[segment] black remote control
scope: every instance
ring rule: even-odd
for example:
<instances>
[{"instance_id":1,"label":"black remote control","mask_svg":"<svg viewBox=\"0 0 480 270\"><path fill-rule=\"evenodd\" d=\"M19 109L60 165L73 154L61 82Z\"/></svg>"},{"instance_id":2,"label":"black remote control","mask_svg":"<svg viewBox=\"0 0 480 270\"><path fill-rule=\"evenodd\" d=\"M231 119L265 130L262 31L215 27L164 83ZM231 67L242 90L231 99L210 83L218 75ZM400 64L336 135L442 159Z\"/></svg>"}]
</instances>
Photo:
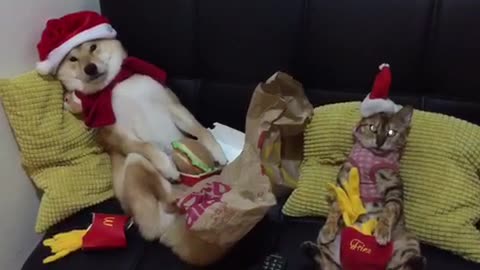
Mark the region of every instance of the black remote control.
<instances>
[{"instance_id":1,"label":"black remote control","mask_svg":"<svg viewBox=\"0 0 480 270\"><path fill-rule=\"evenodd\" d=\"M262 265L262 270L286 270L287 264L286 259L283 257L277 254L271 254L266 257Z\"/></svg>"}]
</instances>

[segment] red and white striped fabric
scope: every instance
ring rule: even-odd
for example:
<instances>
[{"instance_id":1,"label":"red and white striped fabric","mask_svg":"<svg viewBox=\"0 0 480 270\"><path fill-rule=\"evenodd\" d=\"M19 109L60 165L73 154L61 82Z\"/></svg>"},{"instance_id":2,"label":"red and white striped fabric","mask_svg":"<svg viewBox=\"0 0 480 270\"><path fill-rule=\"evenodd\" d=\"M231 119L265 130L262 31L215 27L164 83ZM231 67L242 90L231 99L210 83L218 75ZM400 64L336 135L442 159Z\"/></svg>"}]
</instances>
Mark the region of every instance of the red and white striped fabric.
<instances>
[{"instance_id":1,"label":"red and white striped fabric","mask_svg":"<svg viewBox=\"0 0 480 270\"><path fill-rule=\"evenodd\" d=\"M382 198L377 189L375 175L379 169L388 168L398 172L399 168L399 154L396 152L391 152L383 156L374 153L357 142L354 146L350 154L349 159L353 166L358 168L360 179L360 191L362 202L367 203L377 202L383 199Z\"/></svg>"}]
</instances>

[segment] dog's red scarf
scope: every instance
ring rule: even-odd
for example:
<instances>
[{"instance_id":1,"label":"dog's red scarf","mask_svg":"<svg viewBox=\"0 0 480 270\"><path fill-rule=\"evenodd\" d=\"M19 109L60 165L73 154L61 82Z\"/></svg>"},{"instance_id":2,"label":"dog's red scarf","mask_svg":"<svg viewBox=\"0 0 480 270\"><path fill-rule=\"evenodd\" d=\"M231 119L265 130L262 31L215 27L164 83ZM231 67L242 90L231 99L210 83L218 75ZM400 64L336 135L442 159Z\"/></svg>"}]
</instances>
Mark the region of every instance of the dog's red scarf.
<instances>
[{"instance_id":1,"label":"dog's red scarf","mask_svg":"<svg viewBox=\"0 0 480 270\"><path fill-rule=\"evenodd\" d=\"M81 100L84 120L87 127L94 128L98 128L114 124L116 120L113 110L112 103L112 92L116 85L136 74L142 74L150 77L162 84L164 84L167 76L165 71L153 65L135 57L127 57L123 62L121 70L113 80L102 90L96 93L89 95L85 95L79 91L75 91L75 95Z\"/></svg>"}]
</instances>

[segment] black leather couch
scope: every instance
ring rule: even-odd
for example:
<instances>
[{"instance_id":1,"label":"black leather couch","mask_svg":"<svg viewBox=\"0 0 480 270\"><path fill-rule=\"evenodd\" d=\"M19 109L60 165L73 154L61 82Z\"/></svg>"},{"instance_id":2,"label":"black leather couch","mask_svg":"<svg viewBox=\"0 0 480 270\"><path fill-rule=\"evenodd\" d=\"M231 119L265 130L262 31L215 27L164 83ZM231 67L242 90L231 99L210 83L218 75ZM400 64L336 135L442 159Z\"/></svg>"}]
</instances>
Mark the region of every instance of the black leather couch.
<instances>
[{"instance_id":1,"label":"black leather couch","mask_svg":"<svg viewBox=\"0 0 480 270\"><path fill-rule=\"evenodd\" d=\"M315 106L329 103L362 99L368 92L379 63L390 62L393 73L392 97L398 102L413 105L419 109L444 113L480 124L480 81L478 77L480 57L480 1L468 0L365 0L227 0L101 0L102 12L110 18L121 39L131 54L150 61L166 69L169 74L169 84L192 112L206 125L218 121L242 130L250 96L256 84L278 70L286 71L304 84L308 97ZM223 261L209 269L245 270L254 268L268 253L279 253L287 258L290 270L313 269L308 259L302 255L298 247L301 241L315 239L323 220L314 218L294 219L281 215L281 201L234 249ZM129 248L124 250L90 253L79 252L48 266L40 264L49 251L39 245L25 263L23 270L52 269L122 269L129 270L164 269L168 270L187 269L169 250L156 243L145 243L134 229L129 234ZM431 270L480 269L480 265L468 262L453 254L428 246L422 246ZM88 226L91 211L116 213L121 211L116 201L112 199L81 212L51 229L47 234Z\"/></svg>"}]
</instances>

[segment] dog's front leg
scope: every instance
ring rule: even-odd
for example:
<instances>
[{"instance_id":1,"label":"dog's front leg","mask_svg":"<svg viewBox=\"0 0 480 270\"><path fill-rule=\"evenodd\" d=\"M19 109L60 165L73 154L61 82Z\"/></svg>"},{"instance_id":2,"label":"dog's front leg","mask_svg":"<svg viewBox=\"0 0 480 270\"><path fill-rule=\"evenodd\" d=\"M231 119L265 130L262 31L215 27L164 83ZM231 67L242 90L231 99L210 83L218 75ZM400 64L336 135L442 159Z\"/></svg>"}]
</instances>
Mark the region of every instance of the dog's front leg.
<instances>
[{"instance_id":1,"label":"dog's front leg","mask_svg":"<svg viewBox=\"0 0 480 270\"><path fill-rule=\"evenodd\" d=\"M197 121L195 117L182 105L176 102L171 104L169 108L172 118L175 124L180 130L197 138L199 142L205 146L212 154L216 162L223 166L227 164L227 159L222 149L219 144L211 133Z\"/></svg>"},{"instance_id":2,"label":"dog's front leg","mask_svg":"<svg viewBox=\"0 0 480 270\"><path fill-rule=\"evenodd\" d=\"M180 175L173 162L166 153L156 148L152 144L141 141L114 125L114 126L105 127L98 130L97 138L99 139L100 144L107 148L107 151L117 151L126 156L131 153L136 153L141 155L151 162L154 167L166 178L171 182L178 182Z\"/></svg>"}]
</instances>

